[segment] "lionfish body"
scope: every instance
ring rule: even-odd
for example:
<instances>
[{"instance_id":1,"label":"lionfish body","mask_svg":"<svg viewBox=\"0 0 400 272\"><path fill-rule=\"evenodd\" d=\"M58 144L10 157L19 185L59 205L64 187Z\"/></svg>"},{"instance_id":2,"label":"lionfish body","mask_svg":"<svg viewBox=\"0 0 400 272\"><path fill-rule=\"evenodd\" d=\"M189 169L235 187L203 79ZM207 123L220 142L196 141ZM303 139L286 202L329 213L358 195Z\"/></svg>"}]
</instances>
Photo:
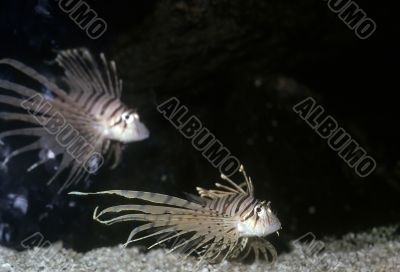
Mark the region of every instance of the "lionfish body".
<instances>
[{"instance_id":1,"label":"lionfish body","mask_svg":"<svg viewBox=\"0 0 400 272\"><path fill-rule=\"evenodd\" d=\"M12 107L15 111L0 111L0 119L24 122L27 126L23 128L0 132L0 145L4 138L12 136L33 136L37 139L29 144L13 151L5 159L1 165L5 166L10 159L25 152L36 150L45 150L46 155L27 169L29 171L51 159L60 158L60 163L56 172L47 182L51 184L65 169L70 169L63 186L60 191L74 183L87 178L91 172L90 166L95 168L105 160L109 162L113 159L112 168L119 164L121 144L142 140L148 137L149 133L145 126L140 122L138 114L121 102L122 82L118 77L115 62L108 62L102 53L98 62L87 49L74 49L59 52L55 60L65 72L60 84L56 84L37 72L33 69L13 59L1 59L0 63L13 68L45 88L51 94L43 95L40 91L12 82L0 79L0 104L5 104ZM62 83L63 88L59 87Z\"/></svg>"},{"instance_id":2,"label":"lionfish body","mask_svg":"<svg viewBox=\"0 0 400 272\"><path fill-rule=\"evenodd\" d=\"M246 258L253 252L256 260L259 260L260 253L267 261L274 262L277 256L276 251L272 245L262 237L278 231L281 227L280 220L272 213L269 203L255 199L251 179L246 176L243 167L241 168L246 180L247 190L236 184L228 178L222 174L222 178L230 183L232 187L216 183L216 186L223 190L208 190L197 188L200 196L189 196L193 200L188 200L161 194L136 191L107 191L95 193L83 193L75 192L69 193L77 195L100 194L113 194L132 199L137 199L152 202L152 205L124 205L109 207L97 213L97 207L92 218L102 223L109 225L119 222L128 221L137 221L148 222L132 230L125 245L133 242L152 237L158 237L158 241L148 248L150 248L168 241L176 241L169 252L180 250L186 257L194 253L200 255L200 261L205 260L211 263L216 263L226 260L242 260ZM110 216L128 211L128 213L112 217L108 219L101 219L105 216ZM137 237L141 232L150 231L148 235ZM178 239L185 236L185 239Z\"/></svg>"}]
</instances>

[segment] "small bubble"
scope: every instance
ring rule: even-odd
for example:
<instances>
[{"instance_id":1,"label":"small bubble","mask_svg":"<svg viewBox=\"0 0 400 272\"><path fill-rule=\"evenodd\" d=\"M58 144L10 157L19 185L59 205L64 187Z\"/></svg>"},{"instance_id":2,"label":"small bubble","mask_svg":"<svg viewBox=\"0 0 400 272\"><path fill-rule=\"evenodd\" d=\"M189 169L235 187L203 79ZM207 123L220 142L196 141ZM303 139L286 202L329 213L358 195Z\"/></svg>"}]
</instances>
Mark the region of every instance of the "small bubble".
<instances>
[{"instance_id":1,"label":"small bubble","mask_svg":"<svg viewBox=\"0 0 400 272\"><path fill-rule=\"evenodd\" d=\"M45 148L43 149L39 152L39 159L41 160L45 160L54 159L56 156L56 154L50 149Z\"/></svg>"},{"instance_id":2,"label":"small bubble","mask_svg":"<svg viewBox=\"0 0 400 272\"><path fill-rule=\"evenodd\" d=\"M48 100L52 100L54 99L54 95L53 94L48 88L42 88L42 92L44 96L45 99Z\"/></svg>"},{"instance_id":3,"label":"small bubble","mask_svg":"<svg viewBox=\"0 0 400 272\"><path fill-rule=\"evenodd\" d=\"M316 213L316 207L312 206L311 205L308 209L308 213L312 215Z\"/></svg>"},{"instance_id":4,"label":"small bubble","mask_svg":"<svg viewBox=\"0 0 400 272\"><path fill-rule=\"evenodd\" d=\"M7 242L7 243L11 242L12 234L12 230L9 224L0 224L0 241L3 242Z\"/></svg>"},{"instance_id":5,"label":"small bubble","mask_svg":"<svg viewBox=\"0 0 400 272\"><path fill-rule=\"evenodd\" d=\"M47 153L47 158L52 159L56 158L55 157L55 153L51 150L49 149Z\"/></svg>"},{"instance_id":6,"label":"small bubble","mask_svg":"<svg viewBox=\"0 0 400 272\"><path fill-rule=\"evenodd\" d=\"M256 78L254 81L254 86L257 88L261 87L263 84L263 79L261 78Z\"/></svg>"},{"instance_id":7,"label":"small bubble","mask_svg":"<svg viewBox=\"0 0 400 272\"><path fill-rule=\"evenodd\" d=\"M86 162L85 161L84 167L88 173L92 174L98 171L103 164L104 163L104 159L102 155L96 152L97 153L93 153Z\"/></svg>"},{"instance_id":8,"label":"small bubble","mask_svg":"<svg viewBox=\"0 0 400 272\"><path fill-rule=\"evenodd\" d=\"M255 144L255 142L253 138L248 138L246 142L246 144L251 146Z\"/></svg>"},{"instance_id":9,"label":"small bubble","mask_svg":"<svg viewBox=\"0 0 400 272\"><path fill-rule=\"evenodd\" d=\"M9 194L8 197L9 199L12 203L13 208L14 208L21 211L24 214L26 214L29 206L28 201L25 196L13 194Z\"/></svg>"},{"instance_id":10,"label":"small bubble","mask_svg":"<svg viewBox=\"0 0 400 272\"><path fill-rule=\"evenodd\" d=\"M9 155L11 151L10 147L0 140L0 162L2 162L8 155L9 157Z\"/></svg>"}]
</instances>

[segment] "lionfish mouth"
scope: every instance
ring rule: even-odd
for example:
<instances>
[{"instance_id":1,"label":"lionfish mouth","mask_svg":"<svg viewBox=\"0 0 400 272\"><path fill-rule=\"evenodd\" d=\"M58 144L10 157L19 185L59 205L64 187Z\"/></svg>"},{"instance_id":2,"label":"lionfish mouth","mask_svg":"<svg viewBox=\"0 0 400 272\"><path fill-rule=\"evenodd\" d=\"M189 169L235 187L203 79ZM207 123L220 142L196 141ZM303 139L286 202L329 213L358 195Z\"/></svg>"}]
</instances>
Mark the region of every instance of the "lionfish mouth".
<instances>
[{"instance_id":1,"label":"lionfish mouth","mask_svg":"<svg viewBox=\"0 0 400 272\"><path fill-rule=\"evenodd\" d=\"M150 135L150 133L146 126L142 123L141 123L137 125L135 129L136 129L137 136L136 141L141 141L147 139Z\"/></svg>"},{"instance_id":2,"label":"lionfish mouth","mask_svg":"<svg viewBox=\"0 0 400 272\"><path fill-rule=\"evenodd\" d=\"M133 129L132 127L133 132L133 136L126 137L125 139L120 139L119 141L124 144L141 141L147 139L150 135L150 133L146 126L142 123L138 123Z\"/></svg>"},{"instance_id":3,"label":"lionfish mouth","mask_svg":"<svg viewBox=\"0 0 400 272\"><path fill-rule=\"evenodd\" d=\"M277 233L278 237L279 236L279 232L278 231L282 229L281 224L282 223L274 223L276 224L269 225L266 232L268 234L264 235L266 236L273 233Z\"/></svg>"}]
</instances>

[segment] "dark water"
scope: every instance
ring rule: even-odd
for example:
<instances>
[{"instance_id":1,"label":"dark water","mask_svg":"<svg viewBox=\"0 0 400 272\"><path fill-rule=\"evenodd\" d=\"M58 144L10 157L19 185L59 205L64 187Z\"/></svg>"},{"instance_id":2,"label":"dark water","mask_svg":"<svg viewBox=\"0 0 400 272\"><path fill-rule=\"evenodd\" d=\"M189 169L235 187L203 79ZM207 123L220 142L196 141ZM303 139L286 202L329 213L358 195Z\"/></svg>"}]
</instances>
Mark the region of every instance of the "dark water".
<instances>
[{"instance_id":1,"label":"dark water","mask_svg":"<svg viewBox=\"0 0 400 272\"><path fill-rule=\"evenodd\" d=\"M397 84L398 49L393 43L398 25L389 14L391 7L380 3L363 1L356 1L379 26L369 39L361 40L329 9L324 1L211 1L112 1L86 1L107 22L108 30L99 38L93 41L60 9L55 1L23 1L1 0L0 5L0 57L12 57L29 64L50 77L58 74L45 63L54 57L54 50L85 46L96 52L103 51L116 59L120 75L126 81L122 100L137 110L152 134L148 140L128 145L124 150L122 164L115 170L104 169L95 177L71 189L90 191L109 189L145 190L182 196L182 192L194 192L195 186L209 187L218 180L219 173L156 109L158 104L175 96L243 163L255 184L257 197L271 201L283 225L280 238L273 241L282 244L307 232L323 235L339 236L344 233L399 222L400 202L400 175ZM121 203L118 198L94 197L83 199L57 194L57 184L46 186L53 164L28 174L23 171L38 155L31 153L14 159L7 170L0 170L0 244L21 249L21 241L39 230L48 241L62 240L65 246L83 250L125 242L132 224L123 224L106 227L92 221L91 216L94 207ZM291 108L310 95L378 162L374 172L362 179ZM0 151L3 155L26 139L11 139ZM0 78L19 79L15 72L1 67ZM0 128L4 130L19 125L2 122Z\"/></svg>"}]
</instances>

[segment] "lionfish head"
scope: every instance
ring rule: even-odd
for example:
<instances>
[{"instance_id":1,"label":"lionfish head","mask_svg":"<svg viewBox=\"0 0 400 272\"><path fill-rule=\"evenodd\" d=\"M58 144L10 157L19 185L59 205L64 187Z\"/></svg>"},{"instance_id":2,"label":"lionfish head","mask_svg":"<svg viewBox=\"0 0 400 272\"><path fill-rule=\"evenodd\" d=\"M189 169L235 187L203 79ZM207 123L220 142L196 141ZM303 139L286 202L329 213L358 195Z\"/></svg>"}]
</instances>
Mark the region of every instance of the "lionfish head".
<instances>
[{"instance_id":1,"label":"lionfish head","mask_svg":"<svg viewBox=\"0 0 400 272\"><path fill-rule=\"evenodd\" d=\"M238 225L238 229L241 236L246 237L252 237L256 236L259 237L263 237L278 231L281 229L281 224L279 220L275 214L271 210L270 206L270 202L266 203L265 201L258 201L254 206L253 210L247 214L245 214L241 220Z\"/></svg>"},{"instance_id":2,"label":"lionfish head","mask_svg":"<svg viewBox=\"0 0 400 272\"><path fill-rule=\"evenodd\" d=\"M114 118L110 121L107 130L108 131L107 135L109 139L115 140L124 143L139 141L143 140L149 137L149 131L147 128L140 120L138 113L133 110L125 109L120 112L116 114Z\"/></svg>"}]
</instances>

